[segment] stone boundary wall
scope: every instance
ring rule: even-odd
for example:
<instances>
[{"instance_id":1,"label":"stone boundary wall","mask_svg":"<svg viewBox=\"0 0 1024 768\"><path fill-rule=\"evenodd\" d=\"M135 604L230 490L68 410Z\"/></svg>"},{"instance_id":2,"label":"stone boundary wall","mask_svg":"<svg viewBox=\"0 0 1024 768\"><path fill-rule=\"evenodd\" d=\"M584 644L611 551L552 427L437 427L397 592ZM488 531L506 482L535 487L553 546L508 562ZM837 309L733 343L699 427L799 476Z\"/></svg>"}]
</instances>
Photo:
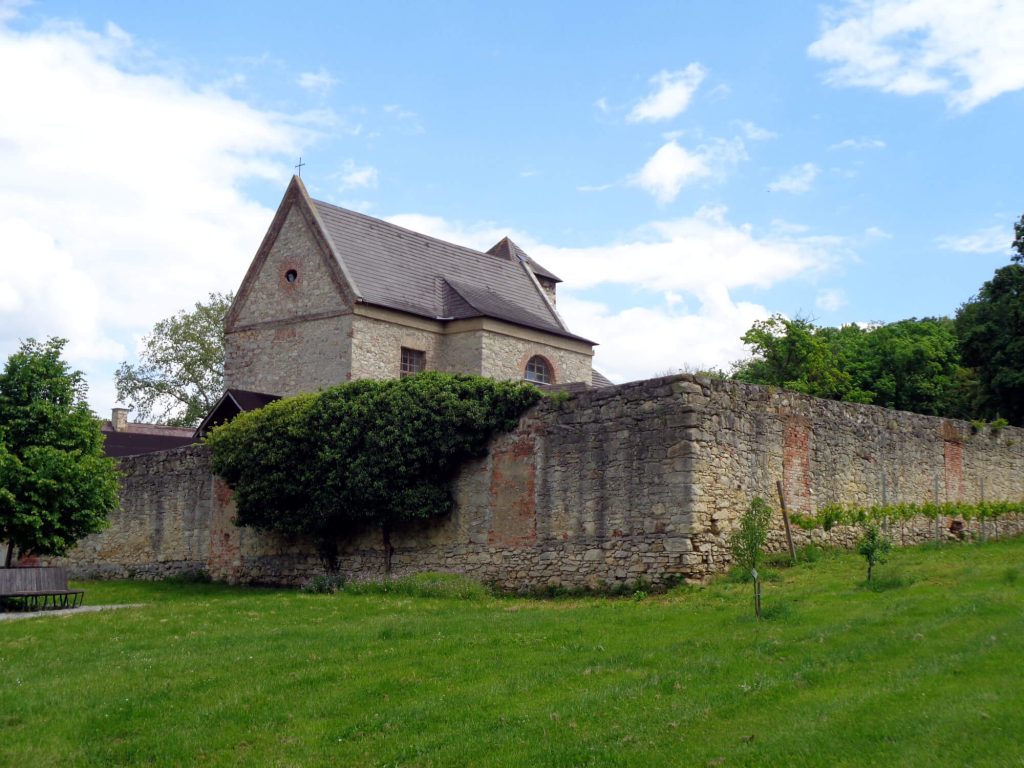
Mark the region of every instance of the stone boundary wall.
<instances>
[{"instance_id":1,"label":"stone boundary wall","mask_svg":"<svg viewBox=\"0 0 1024 768\"><path fill-rule=\"evenodd\" d=\"M207 569L209 565L211 512L213 508L213 478L210 473L208 451L204 446L194 445L161 452L119 459L119 468L122 474L120 509L107 518L110 525L105 531L86 537L64 557L53 563L67 566L74 577L124 578L128 577L159 578Z\"/></svg>"},{"instance_id":2,"label":"stone boundary wall","mask_svg":"<svg viewBox=\"0 0 1024 768\"><path fill-rule=\"evenodd\" d=\"M939 488L939 500L1024 500L1024 430L1009 428L996 435L972 435L969 424L872 407L831 402L779 390L682 375L581 392L565 403L544 401L526 414L515 431L495 437L487 457L467 464L453 483L457 510L445 519L392 534L394 576L427 570L458 571L508 590L588 586L705 578L728 565L727 536L753 496L761 495L777 507L775 481L782 478L791 510L809 513L830 502L863 504L930 501ZM202 568L217 580L297 585L322 571L311 547L234 526L231 492L210 474L206 447L194 446L125 460L122 505L109 530L86 539L63 562L77 575L158 577ZM348 579L382 578L384 557L379 534L370 532L344 544L339 565ZM902 544L934 537L933 521L915 521L902 527ZM849 544L854 531L832 531L830 541ZM1015 533L1020 520L1003 523L1003 533ZM782 548L781 529L773 535L773 546ZM801 541L822 537L797 531Z\"/></svg>"},{"instance_id":3,"label":"stone boundary wall","mask_svg":"<svg viewBox=\"0 0 1024 768\"><path fill-rule=\"evenodd\" d=\"M932 417L873 406L836 402L773 388L722 381L704 381L707 397L690 398L701 414L701 426L692 433L701 462L696 479L699 498L694 508L701 528L712 536L731 527L753 496L761 496L778 508L777 480L782 480L789 512L811 514L827 504L869 506L901 503L1007 501L1024 501L1024 430L1016 428L975 434L968 422ZM935 520L921 518L893 525L890 532L899 546L936 540ZM852 547L861 532L847 527L809 533L793 528L798 545L812 541ZM1022 530L1022 520L988 521L983 535L976 522L967 524L970 536L1018 535ZM775 549L785 548L781 526L771 538ZM941 521L940 537L955 538L945 529L949 521Z\"/></svg>"}]
</instances>

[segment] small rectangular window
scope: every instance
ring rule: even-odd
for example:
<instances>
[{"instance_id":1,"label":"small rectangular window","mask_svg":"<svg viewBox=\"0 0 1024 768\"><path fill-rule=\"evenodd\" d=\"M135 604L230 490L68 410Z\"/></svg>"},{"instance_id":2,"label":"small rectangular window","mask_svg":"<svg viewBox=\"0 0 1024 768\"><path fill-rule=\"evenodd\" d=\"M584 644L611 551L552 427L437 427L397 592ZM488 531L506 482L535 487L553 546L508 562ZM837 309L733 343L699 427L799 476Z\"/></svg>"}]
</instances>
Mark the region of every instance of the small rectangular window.
<instances>
[{"instance_id":1,"label":"small rectangular window","mask_svg":"<svg viewBox=\"0 0 1024 768\"><path fill-rule=\"evenodd\" d=\"M415 374L425 370L425 352L402 347L401 352L400 376L403 377Z\"/></svg>"}]
</instances>

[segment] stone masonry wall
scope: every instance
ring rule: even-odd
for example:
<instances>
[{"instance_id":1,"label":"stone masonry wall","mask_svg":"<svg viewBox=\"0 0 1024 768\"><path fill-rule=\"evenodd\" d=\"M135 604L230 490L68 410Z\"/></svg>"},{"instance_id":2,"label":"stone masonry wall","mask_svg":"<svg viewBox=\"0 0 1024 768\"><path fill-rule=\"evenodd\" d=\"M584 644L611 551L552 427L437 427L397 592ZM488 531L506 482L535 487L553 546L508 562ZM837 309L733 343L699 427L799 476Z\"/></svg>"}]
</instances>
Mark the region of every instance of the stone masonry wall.
<instances>
[{"instance_id":1,"label":"stone masonry wall","mask_svg":"<svg viewBox=\"0 0 1024 768\"><path fill-rule=\"evenodd\" d=\"M352 368L352 314L325 318L270 324L231 333L226 351L226 387L274 394L293 395L331 386L349 380Z\"/></svg>"},{"instance_id":2,"label":"stone masonry wall","mask_svg":"<svg viewBox=\"0 0 1024 768\"><path fill-rule=\"evenodd\" d=\"M810 514L830 503L867 506L883 504L1024 499L1024 430L1009 428L997 434L973 434L969 423L867 406L841 403L771 388L715 380L702 406L702 422L694 437L701 460L696 480L700 493L694 511L710 533L728 528L755 495L778 505L776 481L782 479L789 511ZM893 531L898 544L934 539L935 522L922 519ZM839 528L827 537L831 542L851 544L858 532ZM1016 533L1019 521L1002 521L1003 528ZM808 535L797 530L797 539L806 540ZM781 549L781 534L774 543Z\"/></svg>"},{"instance_id":3,"label":"stone masonry wall","mask_svg":"<svg viewBox=\"0 0 1024 768\"><path fill-rule=\"evenodd\" d=\"M390 379L400 377L401 347L425 352L426 370L445 370L442 361L443 335L411 325L404 325L369 317L357 316L353 319L352 346L352 379Z\"/></svg>"},{"instance_id":4,"label":"stone masonry wall","mask_svg":"<svg viewBox=\"0 0 1024 768\"><path fill-rule=\"evenodd\" d=\"M101 533L86 537L61 561L78 577L124 578L128 577L159 578L208 569L209 564L211 511L214 505L213 485L207 448L196 445L158 453L120 459L119 468L122 473L121 508L109 517L110 528Z\"/></svg>"},{"instance_id":5,"label":"stone masonry wall","mask_svg":"<svg viewBox=\"0 0 1024 768\"><path fill-rule=\"evenodd\" d=\"M453 485L457 510L448 518L394 533L393 573L398 575L427 570L458 571L511 590L704 578L728 565L726 538L755 494L775 502L775 480L784 479L790 508L808 513L827 503L921 502L933 499L937 483L941 499L981 500L1015 500L1024 499L1024 430L1009 428L996 435L972 435L966 423L816 399L763 388L681 375L582 392L563 404L546 400L526 414L515 431L495 437L487 457L464 466ZM210 476L203 446L125 460L124 508L108 531L86 539L66 561L77 575L95 574L156 576L203 566L221 580L297 584L321 571L309 547L233 526L231 491ZM370 532L343 545L340 567L349 579L379 578L384 574L380 535ZM930 520L899 530L905 544L934 535ZM1013 533L1021 521L1003 523L1003 533ZM846 541L842 531L831 534L834 541Z\"/></svg>"},{"instance_id":6,"label":"stone masonry wall","mask_svg":"<svg viewBox=\"0 0 1024 768\"><path fill-rule=\"evenodd\" d=\"M585 353L533 340L495 332L485 332L482 339L482 374L496 379L520 379L524 377L527 363L532 356L539 355L546 359L554 370L554 383L591 382L592 374L592 352Z\"/></svg>"}]
</instances>

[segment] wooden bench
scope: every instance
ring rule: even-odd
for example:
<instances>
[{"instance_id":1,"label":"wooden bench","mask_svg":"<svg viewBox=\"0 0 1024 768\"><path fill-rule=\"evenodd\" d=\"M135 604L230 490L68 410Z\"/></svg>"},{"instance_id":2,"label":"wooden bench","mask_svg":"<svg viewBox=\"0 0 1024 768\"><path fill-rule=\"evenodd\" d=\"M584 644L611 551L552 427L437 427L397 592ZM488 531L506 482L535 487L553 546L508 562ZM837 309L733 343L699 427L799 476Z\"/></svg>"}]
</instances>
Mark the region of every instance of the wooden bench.
<instances>
[{"instance_id":1,"label":"wooden bench","mask_svg":"<svg viewBox=\"0 0 1024 768\"><path fill-rule=\"evenodd\" d=\"M66 568L61 567L17 567L13 568L0 568L0 610L42 610L80 607L84 600L84 590L68 589Z\"/></svg>"}]
</instances>

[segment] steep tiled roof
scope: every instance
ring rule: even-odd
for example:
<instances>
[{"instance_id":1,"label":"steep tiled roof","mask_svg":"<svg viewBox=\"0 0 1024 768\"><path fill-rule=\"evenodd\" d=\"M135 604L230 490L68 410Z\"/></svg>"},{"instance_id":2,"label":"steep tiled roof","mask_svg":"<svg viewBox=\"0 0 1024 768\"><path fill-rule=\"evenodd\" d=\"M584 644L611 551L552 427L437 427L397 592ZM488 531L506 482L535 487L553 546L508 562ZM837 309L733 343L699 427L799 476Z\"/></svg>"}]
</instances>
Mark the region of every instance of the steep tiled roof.
<instances>
[{"instance_id":1,"label":"steep tiled roof","mask_svg":"<svg viewBox=\"0 0 1024 768\"><path fill-rule=\"evenodd\" d=\"M509 238L505 237L489 249L486 253L501 256L510 260L517 259L524 260L530 267L534 274L547 278L555 282L562 282L562 280L528 256L516 243Z\"/></svg>"},{"instance_id":2,"label":"steep tiled roof","mask_svg":"<svg viewBox=\"0 0 1024 768\"><path fill-rule=\"evenodd\" d=\"M614 386L614 383L603 374L596 369L592 369L592 386L596 388Z\"/></svg>"},{"instance_id":3,"label":"steep tiled roof","mask_svg":"<svg viewBox=\"0 0 1024 768\"><path fill-rule=\"evenodd\" d=\"M485 316L569 338L593 343L570 332L544 296L531 273L557 280L555 276L534 264L511 240L502 240L506 245L496 253L485 253L447 242L314 199L313 203L343 269L353 282L356 294L365 302L430 318L455 319Z\"/></svg>"}]
</instances>

